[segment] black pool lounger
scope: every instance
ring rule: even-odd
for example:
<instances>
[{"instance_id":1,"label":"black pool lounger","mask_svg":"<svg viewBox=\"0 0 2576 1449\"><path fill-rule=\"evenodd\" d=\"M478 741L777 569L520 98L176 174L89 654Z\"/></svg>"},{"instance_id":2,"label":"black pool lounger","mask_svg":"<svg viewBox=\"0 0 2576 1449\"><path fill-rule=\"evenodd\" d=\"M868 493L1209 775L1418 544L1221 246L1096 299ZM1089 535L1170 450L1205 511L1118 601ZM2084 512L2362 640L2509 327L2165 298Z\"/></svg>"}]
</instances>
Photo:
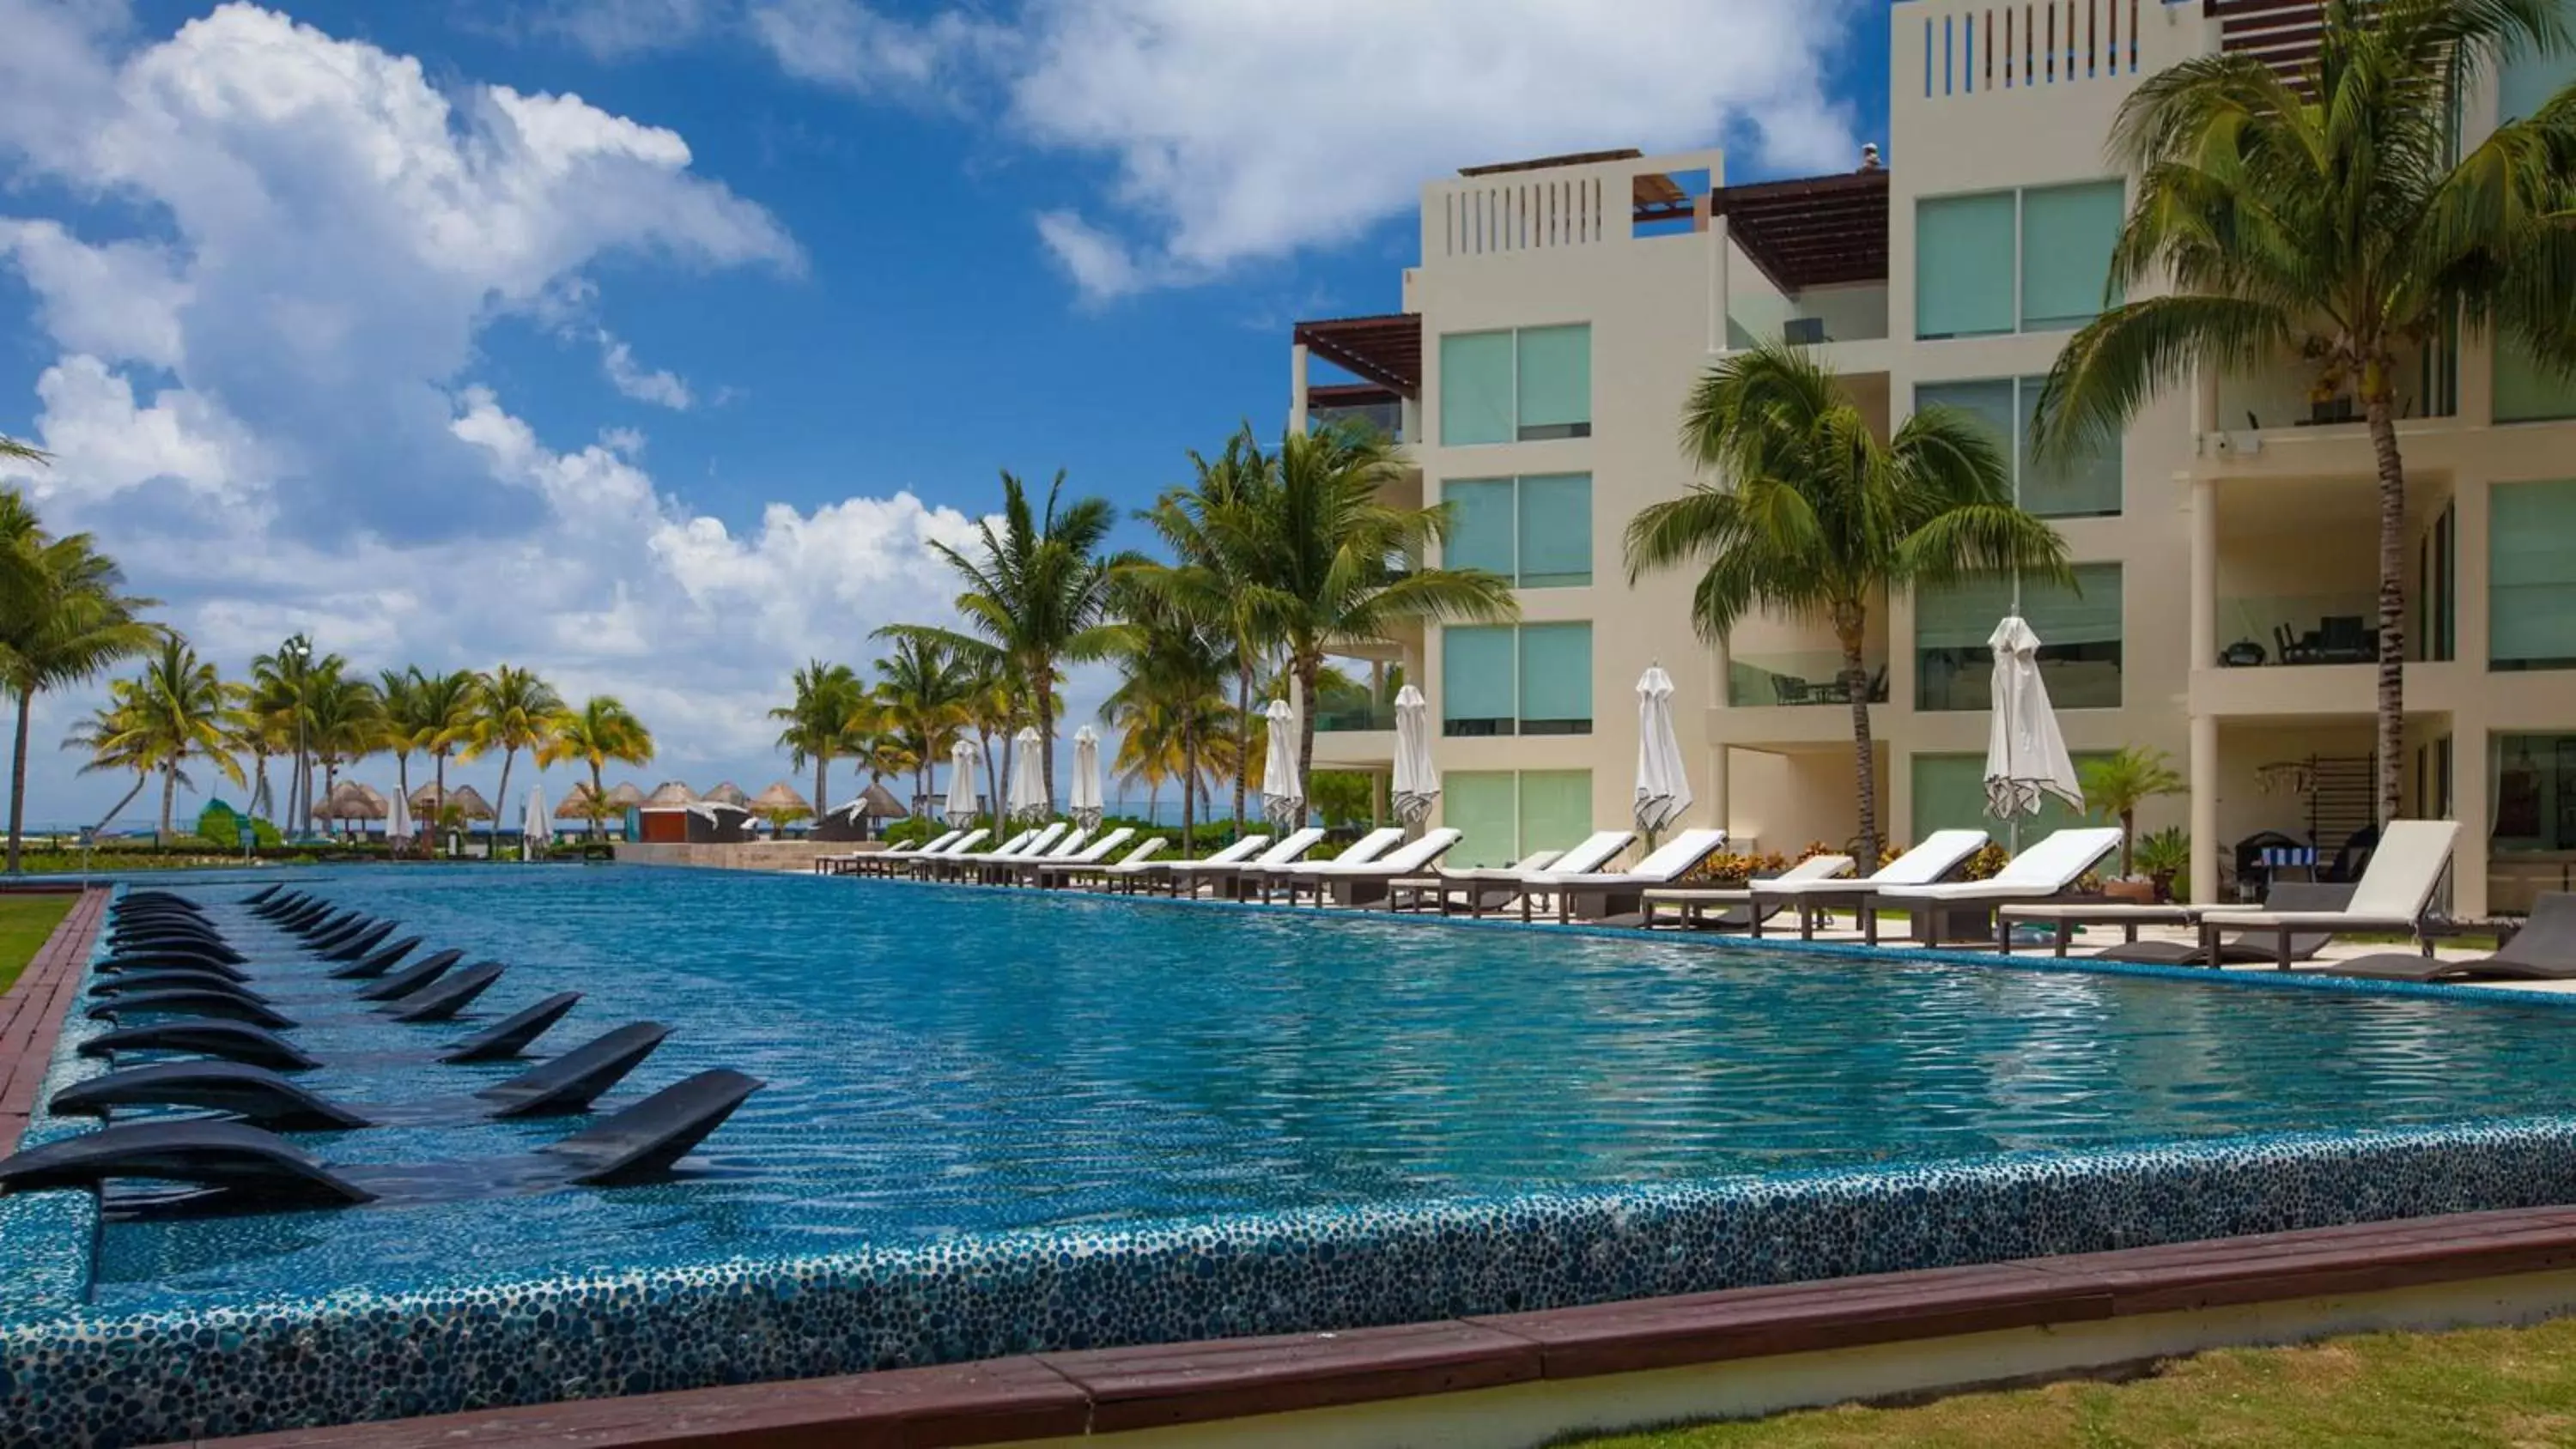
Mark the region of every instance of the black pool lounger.
<instances>
[{"instance_id":1,"label":"black pool lounger","mask_svg":"<svg viewBox=\"0 0 2576 1449\"><path fill-rule=\"evenodd\" d=\"M313 935L304 943L306 951L329 958L347 947L361 943L374 944L368 939L371 932L389 934L395 923L363 918L358 921L329 932ZM359 950L346 959L353 959L365 949L362 945Z\"/></svg>"},{"instance_id":2,"label":"black pool lounger","mask_svg":"<svg viewBox=\"0 0 2576 1449\"><path fill-rule=\"evenodd\" d=\"M344 942L330 947L317 949L328 961L349 962L358 960L387 938L396 928L398 923L388 920L371 925Z\"/></svg>"},{"instance_id":3,"label":"black pool lounger","mask_svg":"<svg viewBox=\"0 0 2576 1449\"><path fill-rule=\"evenodd\" d=\"M119 952L102 959L92 969L100 974L113 976L122 973L172 969L195 970L223 976L236 982L246 982L250 977L236 965L201 953L167 950Z\"/></svg>"},{"instance_id":4,"label":"black pool lounger","mask_svg":"<svg viewBox=\"0 0 2576 1449\"><path fill-rule=\"evenodd\" d=\"M377 1009L392 1014L394 1020L406 1023L422 1023L444 1021L452 1018L498 980L506 970L501 963L487 961L454 973Z\"/></svg>"},{"instance_id":5,"label":"black pool lounger","mask_svg":"<svg viewBox=\"0 0 2576 1449\"><path fill-rule=\"evenodd\" d=\"M195 989L217 991L245 1000L266 1003L268 998L247 986L239 976L223 974L203 967L168 967L124 971L102 975L89 993L95 998L128 997L146 992L175 989Z\"/></svg>"},{"instance_id":6,"label":"black pool lounger","mask_svg":"<svg viewBox=\"0 0 2576 1449\"><path fill-rule=\"evenodd\" d=\"M256 907L276 896L284 888L282 883L273 883L252 895L243 899L240 903L246 906Z\"/></svg>"},{"instance_id":7,"label":"black pool lounger","mask_svg":"<svg viewBox=\"0 0 2576 1449\"><path fill-rule=\"evenodd\" d=\"M118 1107L186 1107L221 1112L266 1129L281 1132L351 1130L393 1121L414 1124L444 1119L509 1118L581 1113L650 1056L669 1032L664 1025L646 1022L624 1026L510 1079L465 1096L381 1106L333 1103L262 1067L223 1061L170 1062L123 1069L64 1088L50 1100L55 1114L103 1117Z\"/></svg>"},{"instance_id":8,"label":"black pool lounger","mask_svg":"<svg viewBox=\"0 0 2576 1449\"><path fill-rule=\"evenodd\" d=\"M181 988L122 995L92 1006L87 1014L90 1019L122 1023L133 1016L157 1015L245 1022L273 1030L292 1029L298 1022L260 1002L225 992L199 988Z\"/></svg>"},{"instance_id":9,"label":"black pool lounger","mask_svg":"<svg viewBox=\"0 0 2576 1449\"><path fill-rule=\"evenodd\" d=\"M234 1021L193 1018L150 1023L113 1030L79 1043L78 1055L99 1059L123 1052L148 1050L188 1053L244 1062L285 1071L311 1070L320 1063L289 1042L259 1027Z\"/></svg>"},{"instance_id":10,"label":"black pool lounger","mask_svg":"<svg viewBox=\"0 0 2576 1449\"><path fill-rule=\"evenodd\" d=\"M2278 958L2278 939L2266 932L2259 940L2251 933L2237 933L2220 941L2218 962L2208 961L2198 941L2135 941L2109 947L2092 954L2091 959L2140 964L2191 965L2272 963ZM2264 902L2268 909L2306 911L2339 910L2349 903L2354 887L2351 883L2302 882L2276 882ZM2311 960L2334 938L2331 932L2293 933L2289 945L2291 961Z\"/></svg>"},{"instance_id":11,"label":"black pool lounger","mask_svg":"<svg viewBox=\"0 0 2576 1449\"><path fill-rule=\"evenodd\" d=\"M214 1203L197 1194L125 1210L132 1213L188 1212L199 1207L342 1206L413 1194L442 1180L451 1187L460 1177L485 1190L531 1191L571 1184L608 1185L649 1179L666 1172L764 1084L742 1073L719 1069L699 1073L630 1105L596 1125L522 1157L478 1159L446 1164L386 1166L326 1164L270 1132L240 1124L200 1121L120 1125L37 1147L0 1161L0 1193L56 1189L98 1189L110 1179L149 1179L216 1190Z\"/></svg>"},{"instance_id":12,"label":"black pool lounger","mask_svg":"<svg viewBox=\"0 0 2576 1449\"><path fill-rule=\"evenodd\" d=\"M571 1010L583 994L574 990L555 993L439 1053L438 1061L457 1064L514 1058Z\"/></svg>"},{"instance_id":13,"label":"black pool lounger","mask_svg":"<svg viewBox=\"0 0 2576 1449\"><path fill-rule=\"evenodd\" d=\"M2548 892L2537 895L2525 925L2495 952L2482 958L2441 960L2413 952L2381 952L2319 966L2320 973L2377 979L2427 982L2491 980L2551 981L2576 979L2576 893Z\"/></svg>"},{"instance_id":14,"label":"black pool lounger","mask_svg":"<svg viewBox=\"0 0 2576 1449\"><path fill-rule=\"evenodd\" d=\"M381 976L404 956L421 944L423 937L414 935L384 946L350 964L337 967L326 973L331 979L368 979Z\"/></svg>"},{"instance_id":15,"label":"black pool lounger","mask_svg":"<svg viewBox=\"0 0 2576 1449\"><path fill-rule=\"evenodd\" d=\"M463 951L451 948L439 952L358 992L357 1000L392 1000L409 994L432 982L462 958Z\"/></svg>"}]
</instances>

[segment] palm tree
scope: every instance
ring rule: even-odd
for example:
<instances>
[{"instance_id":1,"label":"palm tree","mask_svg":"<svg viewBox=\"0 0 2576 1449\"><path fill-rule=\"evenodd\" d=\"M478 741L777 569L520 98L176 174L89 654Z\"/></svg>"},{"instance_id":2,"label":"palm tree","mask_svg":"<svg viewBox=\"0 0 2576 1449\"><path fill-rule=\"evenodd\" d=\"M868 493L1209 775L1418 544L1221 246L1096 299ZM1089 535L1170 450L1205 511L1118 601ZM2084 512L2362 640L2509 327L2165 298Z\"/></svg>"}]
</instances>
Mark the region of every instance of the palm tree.
<instances>
[{"instance_id":1,"label":"palm tree","mask_svg":"<svg viewBox=\"0 0 2576 1449\"><path fill-rule=\"evenodd\" d=\"M587 698L580 710L566 710L557 716L547 737L537 746L536 759L541 767L569 759L585 763L589 775L586 805L594 839L599 837L606 804L603 770L610 760L640 767L650 762L657 746L644 723L614 696L596 695Z\"/></svg>"},{"instance_id":2,"label":"palm tree","mask_svg":"<svg viewBox=\"0 0 2576 1449\"><path fill-rule=\"evenodd\" d=\"M1031 700L1030 715L1041 739L1043 791L1050 806L1054 800L1054 722L1063 662L1099 657L1105 646L1099 630L1107 605L1109 572L1114 561L1097 556L1116 518L1110 504L1095 496L1062 503L1063 472L1051 484L1042 515L1035 509L1020 478L1002 473L1005 498L1000 530L989 519L982 524L978 558L939 542L932 545L965 583L954 603L975 634L917 625L896 625L877 630L878 637L914 637L946 644L964 657L992 656L1004 660Z\"/></svg>"},{"instance_id":3,"label":"palm tree","mask_svg":"<svg viewBox=\"0 0 2576 1449\"><path fill-rule=\"evenodd\" d=\"M283 649L254 658L250 680L235 686L243 742L253 758L253 783L249 814L271 813L290 834L295 830L296 775L290 775L289 798L285 810L278 810L265 771L269 759L297 751L299 736L296 723L302 714L303 678L309 659ZM300 753L295 768L301 769Z\"/></svg>"},{"instance_id":4,"label":"palm tree","mask_svg":"<svg viewBox=\"0 0 2576 1449\"><path fill-rule=\"evenodd\" d=\"M434 811L443 810L448 797L444 785L444 767L451 756L470 743L476 720L479 677L470 671L459 670L443 674L421 674L413 687L408 722L411 739L433 762ZM441 817L434 813L429 820L430 834L445 836L438 828Z\"/></svg>"},{"instance_id":5,"label":"palm tree","mask_svg":"<svg viewBox=\"0 0 2576 1449\"><path fill-rule=\"evenodd\" d=\"M2132 875L2136 809L2149 798L2188 793L2188 785L2170 766L2170 761L2162 751L2125 747L2109 755L2085 761L2077 767L2082 793L2090 809L2117 820L2121 831L2121 873L2124 880Z\"/></svg>"},{"instance_id":6,"label":"palm tree","mask_svg":"<svg viewBox=\"0 0 2576 1449\"><path fill-rule=\"evenodd\" d=\"M1224 621L1207 619L1164 592L1138 571L1122 572L1116 592L1120 621L1109 628L1109 650L1125 667L1125 677L1101 708L1103 720L1128 733L1121 745L1121 763L1131 776L1141 773L1140 762L1150 760L1158 772L1173 753L1182 787L1183 852L1194 851L1195 806L1211 742L1230 731L1236 720L1223 692L1233 664L1231 635Z\"/></svg>"},{"instance_id":7,"label":"palm tree","mask_svg":"<svg viewBox=\"0 0 2576 1449\"><path fill-rule=\"evenodd\" d=\"M828 813L827 780L829 762L852 749L870 721L875 701L852 669L847 665L827 664L817 658L795 671L793 703L770 710L769 717L783 724L777 744L790 752L791 768L801 769L810 761L815 771L814 810L817 816Z\"/></svg>"},{"instance_id":8,"label":"palm tree","mask_svg":"<svg viewBox=\"0 0 2576 1449\"><path fill-rule=\"evenodd\" d=\"M1316 691L1328 647L1384 641L1400 622L1476 623L1516 620L1520 612L1509 580L1483 570L1414 567L1428 546L1445 536L1449 518L1445 507L1417 508L1388 503L1380 495L1399 467L1391 444L1371 429L1286 434L1275 459L1276 480L1239 505L1211 511L1208 522L1219 548L1242 563L1243 575L1233 584L1260 637L1277 640L1302 702L1298 759L1301 779L1311 775Z\"/></svg>"},{"instance_id":9,"label":"palm tree","mask_svg":"<svg viewBox=\"0 0 2576 1449\"><path fill-rule=\"evenodd\" d=\"M355 762L380 746L385 726L384 704L373 683L346 676L346 662L338 655L327 656L307 683L307 743L310 754L323 771L321 798L327 799L336 787L338 768Z\"/></svg>"},{"instance_id":10,"label":"palm tree","mask_svg":"<svg viewBox=\"0 0 2576 1449\"><path fill-rule=\"evenodd\" d=\"M231 753L235 739L232 702L213 663L202 661L184 638L165 633L159 651L123 692L121 716L130 732L121 743L138 760L163 774L163 793L155 843L166 844L173 832L176 791L187 779L184 768L192 760L211 760L225 776L240 785L248 780Z\"/></svg>"},{"instance_id":11,"label":"palm tree","mask_svg":"<svg viewBox=\"0 0 2576 1449\"><path fill-rule=\"evenodd\" d=\"M1191 450L1194 480L1190 487L1169 491L1144 515L1174 554L1174 565L1150 565L1149 584L1201 618L1222 619L1230 636L1236 665L1235 754L1248 757L1243 731L1254 727L1252 703L1264 662L1276 645L1247 588L1256 575L1255 558L1236 545L1250 541L1253 535L1224 528L1227 516L1256 508L1277 486L1277 470L1247 425L1229 440L1215 460ZM1245 825L1249 779L1239 770L1233 774L1233 818L1238 832Z\"/></svg>"},{"instance_id":12,"label":"palm tree","mask_svg":"<svg viewBox=\"0 0 2576 1449\"><path fill-rule=\"evenodd\" d=\"M2153 397L2204 370L2249 371L2303 358L2321 387L2355 391L2373 444L2379 490L2377 812L2383 823L2397 812L2403 755L2405 472L2395 425L2403 353L2439 341L2455 319L2470 332L2507 336L2553 367L2576 368L2576 334L2565 326L2576 286L2576 238L2566 226L2576 153L2576 95L2560 94L2532 117L2507 122L2469 155L2457 155L2451 103L2510 57L2563 51L2572 43L2557 0L2324 0L2317 56L2295 81L2250 54L2227 52L2186 61L2146 79L2120 107L2111 150L2140 179L2111 263L2111 285L2131 290L2162 281L2166 293L2111 307L2070 339L2041 391L2033 432L2044 452L2117 441L2121 426Z\"/></svg>"},{"instance_id":13,"label":"palm tree","mask_svg":"<svg viewBox=\"0 0 2576 1449\"><path fill-rule=\"evenodd\" d=\"M78 769L83 774L129 770L134 776L133 786L101 819L95 830L103 832L149 784L153 762L140 746L134 680L111 681L109 699L66 734L61 748L88 750L92 758Z\"/></svg>"},{"instance_id":14,"label":"palm tree","mask_svg":"<svg viewBox=\"0 0 2576 1449\"><path fill-rule=\"evenodd\" d=\"M498 748L504 755L504 766L493 811L495 818L487 824L487 856L496 858L499 817L508 813L507 786L516 754L522 750L537 750L547 745L565 705L557 692L534 672L504 664L477 679L463 757L471 760Z\"/></svg>"},{"instance_id":15,"label":"palm tree","mask_svg":"<svg viewBox=\"0 0 2576 1449\"><path fill-rule=\"evenodd\" d=\"M938 641L906 636L894 638L890 655L873 661L878 680L874 688L880 726L898 734L915 760L915 802L929 797L931 767L946 754L952 734L964 723L964 707L969 675L952 650Z\"/></svg>"},{"instance_id":16,"label":"palm tree","mask_svg":"<svg viewBox=\"0 0 2576 1449\"><path fill-rule=\"evenodd\" d=\"M394 754L397 764L397 798L409 801L408 762L411 755L422 746L415 733L419 707L419 691L423 676L416 666L402 670L387 669L380 671L377 686L379 706L375 721L376 731L371 748Z\"/></svg>"},{"instance_id":17,"label":"palm tree","mask_svg":"<svg viewBox=\"0 0 2576 1449\"><path fill-rule=\"evenodd\" d=\"M120 660L148 652L160 641L161 630L136 616L155 601L124 594L121 570L82 533L49 538L19 493L0 489L0 556L10 581L0 585L10 596L8 612L0 615L0 681L16 704L6 869L14 875L20 866L31 709L36 694L96 678Z\"/></svg>"},{"instance_id":18,"label":"palm tree","mask_svg":"<svg viewBox=\"0 0 2576 1449\"><path fill-rule=\"evenodd\" d=\"M1005 660L988 655L969 664L966 689L960 708L962 724L976 733L987 775L986 801L998 826L1006 805L1001 790L1003 771L1013 734L1024 716L1020 706L1021 691ZM995 740L1002 741L1003 749L995 749Z\"/></svg>"},{"instance_id":19,"label":"palm tree","mask_svg":"<svg viewBox=\"0 0 2576 1449\"><path fill-rule=\"evenodd\" d=\"M1880 836L1864 642L1871 603L1891 591L2018 569L2070 581L2064 543L2047 524L2013 504L2008 462L1981 422L1942 406L1921 409L1883 442L1838 377L1802 349L1769 345L1730 355L1703 374L1686 403L1682 439L1692 461L1722 477L1640 511L1625 530L1629 581L1666 568L1699 567L1691 614L1700 637L1716 642L1757 609L1822 622L1834 631L1851 708L1862 859L1876 860Z\"/></svg>"}]
</instances>

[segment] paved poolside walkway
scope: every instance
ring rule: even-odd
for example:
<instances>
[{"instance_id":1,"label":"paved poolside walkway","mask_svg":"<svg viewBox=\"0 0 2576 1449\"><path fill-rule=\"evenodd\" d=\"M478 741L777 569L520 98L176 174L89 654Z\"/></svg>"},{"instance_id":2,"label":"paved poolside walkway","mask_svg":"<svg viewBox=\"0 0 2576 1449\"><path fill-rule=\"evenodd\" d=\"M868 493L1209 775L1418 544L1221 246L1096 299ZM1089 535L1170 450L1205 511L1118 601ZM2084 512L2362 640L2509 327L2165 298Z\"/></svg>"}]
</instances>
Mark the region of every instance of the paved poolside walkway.
<instances>
[{"instance_id":1,"label":"paved poolside walkway","mask_svg":"<svg viewBox=\"0 0 2576 1449\"><path fill-rule=\"evenodd\" d=\"M109 891L102 888L87 888L0 1002L0 1156L14 1151L25 1129L63 1021L76 996L80 976L102 922Z\"/></svg>"}]
</instances>

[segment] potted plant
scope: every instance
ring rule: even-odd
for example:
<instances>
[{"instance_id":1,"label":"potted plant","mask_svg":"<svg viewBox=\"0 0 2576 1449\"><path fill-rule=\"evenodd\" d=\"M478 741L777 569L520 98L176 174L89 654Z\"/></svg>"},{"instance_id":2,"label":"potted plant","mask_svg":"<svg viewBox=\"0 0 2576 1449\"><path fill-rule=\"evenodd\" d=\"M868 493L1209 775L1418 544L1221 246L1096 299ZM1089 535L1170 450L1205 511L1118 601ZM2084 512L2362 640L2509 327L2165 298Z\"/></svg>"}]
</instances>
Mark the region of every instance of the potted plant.
<instances>
[{"instance_id":1,"label":"potted plant","mask_svg":"<svg viewBox=\"0 0 2576 1449\"><path fill-rule=\"evenodd\" d=\"M2146 834L2136 842L2134 868L2153 884L2155 901L2160 903L2175 899L2174 885L2189 869L2191 852L2188 836L2181 827L2169 827Z\"/></svg>"},{"instance_id":2,"label":"potted plant","mask_svg":"<svg viewBox=\"0 0 2576 1449\"><path fill-rule=\"evenodd\" d=\"M2084 762L2079 768L2079 779L2090 810L2117 820L2121 833L2121 870L2119 879L2105 882L2104 893L2112 898L2150 904L2158 899L2155 883L2135 872L2136 809L2149 798L2185 793L2188 785L2170 767L2169 758L2161 751L2126 747L2110 755Z\"/></svg>"}]
</instances>

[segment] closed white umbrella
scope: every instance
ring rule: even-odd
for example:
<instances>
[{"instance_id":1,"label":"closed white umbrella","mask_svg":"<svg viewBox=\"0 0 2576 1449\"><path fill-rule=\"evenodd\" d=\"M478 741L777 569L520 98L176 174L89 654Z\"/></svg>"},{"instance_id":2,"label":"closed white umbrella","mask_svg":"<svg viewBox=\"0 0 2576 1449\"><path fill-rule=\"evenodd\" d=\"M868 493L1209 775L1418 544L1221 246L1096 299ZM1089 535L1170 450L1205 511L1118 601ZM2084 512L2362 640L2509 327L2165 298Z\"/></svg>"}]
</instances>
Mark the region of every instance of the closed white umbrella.
<instances>
[{"instance_id":1,"label":"closed white umbrella","mask_svg":"<svg viewBox=\"0 0 2576 1449\"><path fill-rule=\"evenodd\" d=\"M541 785L532 784L527 794L523 819L523 848L533 860L535 850L551 843L552 824Z\"/></svg>"},{"instance_id":2,"label":"closed white umbrella","mask_svg":"<svg viewBox=\"0 0 2576 1449\"><path fill-rule=\"evenodd\" d=\"M944 810L946 821L959 826L974 817L977 811L976 773L980 764L980 748L973 739L959 738L952 747L951 756L952 773Z\"/></svg>"},{"instance_id":3,"label":"closed white umbrella","mask_svg":"<svg viewBox=\"0 0 2576 1449\"><path fill-rule=\"evenodd\" d=\"M1416 687L1408 683L1399 690L1395 702L1395 744L1392 787L1394 808L1398 818L1409 826L1420 826L1430 815L1441 789L1430 740L1427 700Z\"/></svg>"},{"instance_id":4,"label":"closed white umbrella","mask_svg":"<svg viewBox=\"0 0 2576 1449\"><path fill-rule=\"evenodd\" d=\"M1032 822L1044 819L1050 811L1042 772L1041 737L1033 726L1025 726L1014 738L1014 756L1009 798L1010 813L1013 818Z\"/></svg>"},{"instance_id":5,"label":"closed white umbrella","mask_svg":"<svg viewBox=\"0 0 2576 1449\"><path fill-rule=\"evenodd\" d=\"M1635 823L1651 837L1672 824L1694 803L1673 720L1672 703L1675 687L1670 675L1657 664L1650 667L1637 683L1639 734L1634 813Z\"/></svg>"},{"instance_id":6,"label":"closed white umbrella","mask_svg":"<svg viewBox=\"0 0 2576 1449\"><path fill-rule=\"evenodd\" d=\"M2019 615L2006 615L1988 641L1994 655L1989 749L1985 781L1989 814L2018 824L2020 817L2038 814L2047 796L2056 796L2079 811L2084 805L2082 790L2053 711L2035 655L2041 642Z\"/></svg>"},{"instance_id":7,"label":"closed white umbrella","mask_svg":"<svg viewBox=\"0 0 2576 1449\"><path fill-rule=\"evenodd\" d=\"M1074 773L1070 801L1070 813L1075 823L1085 829L1097 829L1104 813L1100 775L1098 731L1086 723L1074 735Z\"/></svg>"},{"instance_id":8,"label":"closed white umbrella","mask_svg":"<svg viewBox=\"0 0 2576 1449\"><path fill-rule=\"evenodd\" d=\"M1262 789L1265 815L1275 825L1283 827L1301 824L1305 815L1305 798L1297 767L1297 747L1300 730L1297 709L1288 700L1274 700L1267 706L1268 736Z\"/></svg>"},{"instance_id":9,"label":"closed white umbrella","mask_svg":"<svg viewBox=\"0 0 2576 1449\"><path fill-rule=\"evenodd\" d=\"M388 842L407 840L414 832L407 802L399 792L390 802L390 811L386 827L386 835Z\"/></svg>"}]
</instances>

